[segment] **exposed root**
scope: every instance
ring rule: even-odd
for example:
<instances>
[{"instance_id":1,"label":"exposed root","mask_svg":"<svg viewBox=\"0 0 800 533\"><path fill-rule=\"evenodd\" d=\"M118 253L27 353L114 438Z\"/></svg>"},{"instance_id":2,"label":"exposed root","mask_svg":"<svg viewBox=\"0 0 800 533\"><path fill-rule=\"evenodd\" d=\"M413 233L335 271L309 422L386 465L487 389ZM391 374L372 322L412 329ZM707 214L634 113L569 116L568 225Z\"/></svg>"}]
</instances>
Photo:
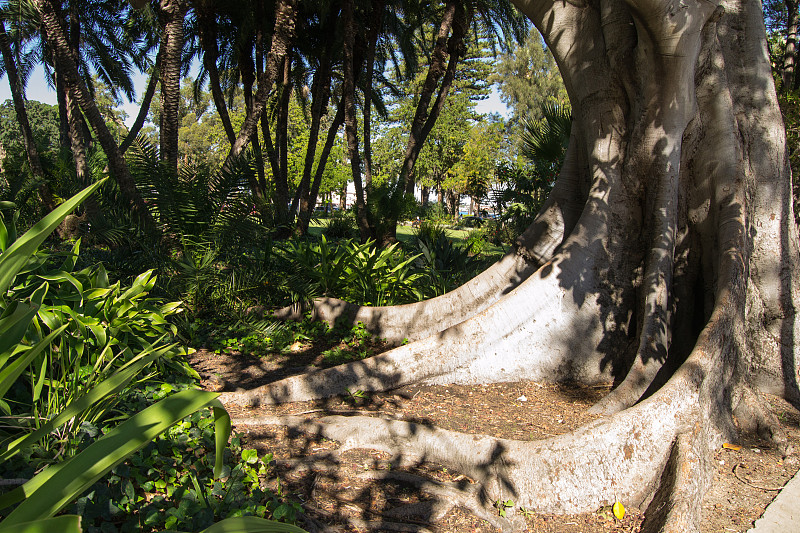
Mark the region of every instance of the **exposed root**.
<instances>
[{"instance_id":1,"label":"exposed root","mask_svg":"<svg viewBox=\"0 0 800 533\"><path fill-rule=\"evenodd\" d=\"M692 431L679 434L673 446L672 452L663 473L659 489L647 509L641 529L642 533L672 532L677 533L699 532L702 498L710 486L712 478L712 469L710 459L710 454L705 437L699 427L695 427Z\"/></svg>"},{"instance_id":2,"label":"exposed root","mask_svg":"<svg viewBox=\"0 0 800 533\"><path fill-rule=\"evenodd\" d=\"M516 287L536 271L539 265L528 261L522 255L512 252L485 271L460 287L441 296L420 302L394 306L376 307L358 305L334 298L319 298L308 304L297 304L275 311L272 316L279 319L301 319L306 311L311 310L313 319L326 322L332 326L338 322L350 325L362 323L368 331L394 345L399 345L405 340L415 341L440 332L480 312Z\"/></svg>"},{"instance_id":3,"label":"exposed root","mask_svg":"<svg viewBox=\"0 0 800 533\"><path fill-rule=\"evenodd\" d=\"M389 471L391 472L367 472L359 476L360 478L387 481L394 481L413 486L435 497L436 500L416 503L393 510L385 514L397 517L405 516L405 514L423 511L425 516L429 516L432 521L437 521L444 517L453 507L460 507L467 510L474 515L503 530L509 529L514 530L519 529L518 520L509 520L499 516L491 501L484 492L481 484L459 483L443 483L405 472Z\"/></svg>"},{"instance_id":4,"label":"exposed root","mask_svg":"<svg viewBox=\"0 0 800 533\"><path fill-rule=\"evenodd\" d=\"M341 520L354 527L361 530L372 531L393 531L415 533L434 533L422 525L408 524L401 523L384 520L364 520L359 518L349 517L344 517L305 503L304 507L308 510L322 516L331 521ZM352 503L352 507L362 512L367 511Z\"/></svg>"},{"instance_id":5,"label":"exposed root","mask_svg":"<svg viewBox=\"0 0 800 533\"><path fill-rule=\"evenodd\" d=\"M742 386L740 398L734 409L734 414L741 431L757 435L762 439L776 446L782 453L786 453L787 439L785 432L767 404L766 400L758 391L746 386Z\"/></svg>"}]
</instances>

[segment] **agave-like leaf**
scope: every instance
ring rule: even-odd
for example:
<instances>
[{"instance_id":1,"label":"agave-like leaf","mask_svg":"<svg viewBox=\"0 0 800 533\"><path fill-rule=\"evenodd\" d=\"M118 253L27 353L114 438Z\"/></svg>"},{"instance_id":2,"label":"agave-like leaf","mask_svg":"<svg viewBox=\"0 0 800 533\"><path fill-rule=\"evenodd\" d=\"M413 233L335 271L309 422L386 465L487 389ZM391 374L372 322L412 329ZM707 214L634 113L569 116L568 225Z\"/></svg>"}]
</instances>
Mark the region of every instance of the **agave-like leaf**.
<instances>
[{"instance_id":1,"label":"agave-like leaf","mask_svg":"<svg viewBox=\"0 0 800 533\"><path fill-rule=\"evenodd\" d=\"M0 256L0 294L6 292L18 273L27 263L29 259L36 251L45 239L50 235L66 216L70 213L106 181L102 180L85 189L62 204L42 219L29 230L10 245Z\"/></svg>"}]
</instances>

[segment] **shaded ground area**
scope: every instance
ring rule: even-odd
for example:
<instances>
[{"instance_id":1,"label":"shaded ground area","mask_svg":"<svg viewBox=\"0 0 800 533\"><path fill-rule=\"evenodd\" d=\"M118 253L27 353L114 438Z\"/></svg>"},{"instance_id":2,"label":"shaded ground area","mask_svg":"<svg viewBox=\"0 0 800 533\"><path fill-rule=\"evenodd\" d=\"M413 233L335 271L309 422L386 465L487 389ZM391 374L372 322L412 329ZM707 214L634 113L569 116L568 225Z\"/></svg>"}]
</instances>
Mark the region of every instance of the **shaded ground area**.
<instances>
[{"instance_id":1,"label":"shaded ground area","mask_svg":"<svg viewBox=\"0 0 800 533\"><path fill-rule=\"evenodd\" d=\"M338 451L339 444L279 426L259 423L259 416L294 415L311 419L332 414L367 414L433 425L456 431L523 440L535 440L566 433L596 418L585 410L608 392L609 387L587 387L576 384L505 383L480 386L412 386L381 394L363 395L356 391L347 397L253 409L228 407L236 427L250 447L273 454L282 492L301 502L311 520L305 526L311 530L351 532L374 531L433 531L443 533L501 531L468 510L453 504L445 495L478 489L470 478L436 464L394 465L387 454L373 450ZM717 468L713 487L703 502L703 532L743 532L748 530L781 488L798 469L797 450L800 446L800 413L781 400L773 399L771 405L795 450L786 458L762 441L752 440L734 443L715 452ZM230 390L250 388L323 363L314 346L296 346L294 352L267 360L239 354L215 354L201 350L190 358L209 390ZM609 507L587 514L562 516L538 514L514 507L504 509L509 514L524 514L529 531L548 533L639 532L643 511L623 503L628 510L622 521L615 518ZM490 513L500 513L500 508L489 509ZM273 490L279 482L271 480Z\"/></svg>"}]
</instances>

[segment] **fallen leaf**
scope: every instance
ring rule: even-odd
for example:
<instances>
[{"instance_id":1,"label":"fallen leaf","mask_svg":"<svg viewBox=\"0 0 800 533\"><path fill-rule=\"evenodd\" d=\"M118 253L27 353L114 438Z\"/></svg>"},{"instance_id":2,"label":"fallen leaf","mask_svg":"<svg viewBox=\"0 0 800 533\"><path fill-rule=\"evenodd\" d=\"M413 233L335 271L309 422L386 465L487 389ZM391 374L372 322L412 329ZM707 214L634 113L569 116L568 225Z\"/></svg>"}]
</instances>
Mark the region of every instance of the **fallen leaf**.
<instances>
[{"instance_id":1,"label":"fallen leaf","mask_svg":"<svg viewBox=\"0 0 800 533\"><path fill-rule=\"evenodd\" d=\"M622 520L625 514L625 509L622 503L620 502L616 502L613 506L612 510L613 510L614 515L617 519Z\"/></svg>"},{"instance_id":2,"label":"fallen leaf","mask_svg":"<svg viewBox=\"0 0 800 533\"><path fill-rule=\"evenodd\" d=\"M735 451L741 450L741 446L730 443L723 443L722 447L725 449L729 449Z\"/></svg>"}]
</instances>

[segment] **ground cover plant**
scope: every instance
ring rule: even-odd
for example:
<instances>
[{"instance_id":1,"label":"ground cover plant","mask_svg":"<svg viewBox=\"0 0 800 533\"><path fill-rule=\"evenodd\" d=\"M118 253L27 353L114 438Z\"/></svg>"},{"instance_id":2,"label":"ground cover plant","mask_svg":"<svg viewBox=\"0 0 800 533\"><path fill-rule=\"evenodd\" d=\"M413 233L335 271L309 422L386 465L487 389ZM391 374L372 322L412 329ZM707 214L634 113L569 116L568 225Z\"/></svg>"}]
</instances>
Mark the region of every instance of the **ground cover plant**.
<instances>
[{"instance_id":1,"label":"ground cover plant","mask_svg":"<svg viewBox=\"0 0 800 533\"><path fill-rule=\"evenodd\" d=\"M95 515L112 520L122 515L135 523L129 530L139 530L143 524L157 526L163 510L134 509L132 504L164 498L147 498L128 481L118 503L92 486L109 472L183 418L213 406L212 419L196 419L199 431L214 425L215 458L206 462L205 476L212 472L215 479L228 478L228 486L212 482L209 493L223 503L212 508L210 499L194 476L195 499L211 511L190 516L175 511L163 524L205 527L222 514L233 516L227 527L240 531L253 530L256 524L266 531L275 524L234 515L257 514L296 520L296 512L275 498L270 509L260 491L254 500L242 501L243 480L258 484L259 462L250 451L240 453L239 463L226 473L224 450L230 431L230 419L214 394L187 387L174 393L171 384L164 384L150 398L144 393L142 405L127 404L129 411L114 408L122 396L135 394L130 386L146 379L149 365L161 366L161 374L197 375L177 359L176 345L165 342L176 331L164 318L179 309L177 304L158 305L146 295L155 282L150 271L139 276L129 288L110 284L102 267L72 272L80 248L77 243L53 271L54 257L37 252L43 241L81 201L103 184L102 180L66 202L18 238L12 217L9 225L0 220L0 330L3 334L0 349L0 406L7 420L0 449L0 463L7 472L29 473L32 477L18 481L20 486L0 496L0 530L28 532L50 527L70 532L82 530L80 515L55 515L88 489L92 492L78 500L75 510L83 514L90 530ZM173 497L179 475L173 458L173 470L160 471L157 465L139 461L139 466L155 467L134 473L142 491L162 490ZM105 483L122 484L121 467ZM161 439L153 446L161 452L172 447ZM241 507L234 512L224 507L226 502ZM281 531L303 531L286 524ZM193 452L203 444L198 433ZM145 479L154 472L160 473L155 479ZM205 515L206 523L193 521ZM108 530L110 521L97 530Z\"/></svg>"}]
</instances>

